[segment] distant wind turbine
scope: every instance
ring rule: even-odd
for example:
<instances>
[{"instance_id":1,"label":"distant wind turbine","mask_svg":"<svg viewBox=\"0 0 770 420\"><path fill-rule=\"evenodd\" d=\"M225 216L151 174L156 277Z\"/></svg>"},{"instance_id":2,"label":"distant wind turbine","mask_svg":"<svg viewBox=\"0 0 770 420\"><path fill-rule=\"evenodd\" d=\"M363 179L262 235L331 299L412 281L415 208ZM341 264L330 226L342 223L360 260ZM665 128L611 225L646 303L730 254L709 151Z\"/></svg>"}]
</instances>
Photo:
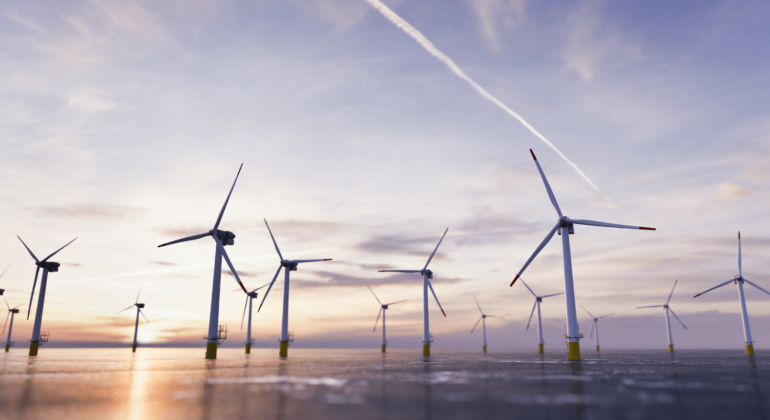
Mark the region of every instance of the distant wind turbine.
<instances>
[{"instance_id":1,"label":"distant wind turbine","mask_svg":"<svg viewBox=\"0 0 770 420\"><path fill-rule=\"evenodd\" d=\"M249 315L248 321L247 336L245 352L246 354L250 354L251 347L252 341L251 337L252 325L252 303L253 299L258 297L257 291L269 285L269 283L252 290L247 293L246 302L244 308L244 312L242 318L241 330L243 329L243 325L247 307Z\"/></svg>"},{"instance_id":2,"label":"distant wind turbine","mask_svg":"<svg viewBox=\"0 0 770 420\"><path fill-rule=\"evenodd\" d=\"M376 320L373 332L375 332L381 315L382 315L383 324L382 329L382 353L386 353L386 347L387 343L386 336L386 312L389 308L389 304L390 305L406 302L408 300L405 300L384 304L380 301L369 285L367 286L378 302L381 307Z\"/></svg>"},{"instance_id":3,"label":"distant wind turbine","mask_svg":"<svg viewBox=\"0 0 770 420\"><path fill-rule=\"evenodd\" d=\"M504 317L489 315L485 314L481 308L475 296L474 295L474 299L479 310L481 314L481 316L477 322L474 326L470 333L471 335L481 321L482 322L483 338L483 351L487 353L487 341L486 336L485 321L487 317L494 318L502 318Z\"/></svg>"},{"instance_id":4,"label":"distant wind turbine","mask_svg":"<svg viewBox=\"0 0 770 420\"><path fill-rule=\"evenodd\" d=\"M208 232L180 239L162 244L158 248L173 244L195 240L209 236L216 242L212 294L209 325L207 339L206 359L216 359L219 340L218 322L221 286L221 265L223 257L226 262L235 279L246 294L247 292L238 275L224 247L230 245L234 245L234 239L236 236L233 232L219 230L218 228L243 165L241 163L238 173L215 223L214 227Z\"/></svg>"},{"instance_id":5,"label":"distant wind turbine","mask_svg":"<svg viewBox=\"0 0 770 420\"><path fill-rule=\"evenodd\" d=\"M593 324L591 334L591 338L593 335L595 329L596 337L596 352L600 351L599 337L598 326L598 320L614 315L614 313L612 314L607 315L599 317L595 317L585 308L581 305L580 305L583 310L593 319Z\"/></svg>"},{"instance_id":6,"label":"distant wind turbine","mask_svg":"<svg viewBox=\"0 0 770 420\"><path fill-rule=\"evenodd\" d=\"M560 295L565 293L563 292L543 296L539 296L533 292L531 288L521 279L521 281L529 291L535 298L535 302L533 306L529 320L526 329L528 330L534 313L536 308L538 315L539 353L544 353L544 345L543 330L542 326L540 304L544 298Z\"/></svg>"},{"instance_id":7,"label":"distant wind turbine","mask_svg":"<svg viewBox=\"0 0 770 420\"><path fill-rule=\"evenodd\" d=\"M430 281L433 277L433 272L427 268L444 238L449 228L447 228L441 238L433 252L427 261L423 269L419 270L379 270L379 272L415 273L420 273L423 277L423 301L424 323L423 350L423 356L430 356L430 348L432 341L430 334L429 327L428 296L428 289L429 287L443 315L447 317L431 285Z\"/></svg>"},{"instance_id":8,"label":"distant wind turbine","mask_svg":"<svg viewBox=\"0 0 770 420\"><path fill-rule=\"evenodd\" d=\"M768 294L770 293L756 284L743 277L742 272L741 241L740 232L738 232L739 247L738 252L738 262L739 274L732 279L711 288L694 296L696 298L712 290L714 290L730 283L734 283L737 285L739 300L741 308L742 319L744 335L744 342L747 355L753 355L754 353L753 342L750 329L744 293L743 286L743 282L747 283Z\"/></svg>"},{"instance_id":9,"label":"distant wind turbine","mask_svg":"<svg viewBox=\"0 0 770 420\"><path fill-rule=\"evenodd\" d=\"M657 305L637 307L637 309L644 308L650 308L663 307L666 312L666 324L669 349L670 352L674 352L674 348L670 323L669 313L675 317L686 330L687 328L683 323L676 315L672 309L670 309L669 303L673 295L676 286L679 280L676 280L671 292L668 298L666 303L662 305Z\"/></svg>"},{"instance_id":10,"label":"distant wind turbine","mask_svg":"<svg viewBox=\"0 0 770 420\"><path fill-rule=\"evenodd\" d=\"M290 271L297 271L298 264L333 260L331 258L325 259L299 260L286 260L283 258L276 241L265 219L265 223L280 259L280 264L268 288L258 309L258 313L266 299L282 268L284 268L284 293L281 337L279 355L281 357L287 357L288 353L289 339L288 325L289 301Z\"/></svg>"},{"instance_id":11,"label":"distant wind turbine","mask_svg":"<svg viewBox=\"0 0 770 420\"><path fill-rule=\"evenodd\" d=\"M12 309L3 295L3 298L8 308L8 315L7 315L2 334L4 334L7 325L9 333L8 334L5 348L5 352L9 352L12 343L11 341L13 324L14 316L15 314L19 313L19 307L23 306L23 304L17 306ZM10 316L10 326L8 326L8 320ZM2 295L3 290L0 288L0 295Z\"/></svg>"},{"instance_id":12,"label":"distant wind turbine","mask_svg":"<svg viewBox=\"0 0 770 420\"><path fill-rule=\"evenodd\" d=\"M47 261L53 256L73 242L77 239L77 237L59 249L42 260L38 260L37 258L27 246L21 238L17 236L35 261L37 266L28 311L27 319L29 319L30 312L38 275L40 269L43 269L37 307L29 353L30 356L37 356L39 347L42 318L48 275L49 272L58 272L61 263Z\"/></svg>"},{"instance_id":13,"label":"distant wind turbine","mask_svg":"<svg viewBox=\"0 0 770 420\"><path fill-rule=\"evenodd\" d=\"M554 195L541 167L535 156L534 152L530 149L532 155L545 186L549 198L557 213L559 218L556 224L527 261L511 283L512 286L558 230L562 237L567 314L568 346L568 360L581 360L579 341L580 338L576 312L569 235L574 233L574 224L640 230L655 230L655 228L623 225L587 220L576 220L563 216Z\"/></svg>"},{"instance_id":14,"label":"distant wind turbine","mask_svg":"<svg viewBox=\"0 0 770 420\"><path fill-rule=\"evenodd\" d=\"M145 307L145 303L137 303L141 292L142 284L140 284L140 288L136 300L134 304L118 312L118 314L131 308L136 307L137 309L135 329L132 348L132 352L136 352L138 344L137 340L138 330L139 315L141 314L144 318L149 324L149 321L141 310Z\"/></svg>"}]
</instances>

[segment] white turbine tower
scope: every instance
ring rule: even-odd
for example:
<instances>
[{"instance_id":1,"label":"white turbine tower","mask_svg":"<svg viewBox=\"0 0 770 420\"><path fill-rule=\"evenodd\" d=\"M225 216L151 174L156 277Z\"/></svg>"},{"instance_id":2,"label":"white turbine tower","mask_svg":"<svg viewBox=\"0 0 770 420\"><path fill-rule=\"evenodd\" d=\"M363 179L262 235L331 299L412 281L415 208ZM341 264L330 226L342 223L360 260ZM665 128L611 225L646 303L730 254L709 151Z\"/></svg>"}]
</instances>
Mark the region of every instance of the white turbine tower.
<instances>
[{"instance_id":1,"label":"white turbine tower","mask_svg":"<svg viewBox=\"0 0 770 420\"><path fill-rule=\"evenodd\" d=\"M21 239L17 236L35 261L37 266L32 292L30 298L30 306L28 309L28 315L27 319L29 319L30 312L38 275L41 268L43 269L36 313L34 324L32 337L30 341L30 347L29 356L37 356L39 347L43 311L48 277L48 272L58 272L60 263L48 261L50 258L76 240L77 237L47 257L42 260L38 260L37 258Z\"/></svg>"},{"instance_id":2,"label":"white turbine tower","mask_svg":"<svg viewBox=\"0 0 770 420\"><path fill-rule=\"evenodd\" d=\"M230 245L234 245L234 239L236 235L232 232L219 230L218 228L243 165L241 163L238 173L215 223L213 229L208 232L168 242L157 247L162 247L173 244L195 240L208 236L212 237L216 244L215 253L212 294L209 325L207 339L206 359L216 359L217 355L217 348L219 344L219 335L218 324L221 284L221 264L223 257L236 280L245 293L247 292L230 260L228 255L224 247Z\"/></svg>"},{"instance_id":3,"label":"white turbine tower","mask_svg":"<svg viewBox=\"0 0 770 420\"><path fill-rule=\"evenodd\" d=\"M653 228L623 225L587 220L576 220L563 216L554 195L541 167L535 156L534 152L530 149L533 158L544 183L549 198L557 213L559 218L556 224L527 261L511 283L511 287L558 230L562 238L565 281L567 327L568 333L566 337L568 341L568 360L580 360L579 334L575 302L569 235L574 233L574 224L583 225L641 230L656 230Z\"/></svg>"},{"instance_id":4,"label":"white turbine tower","mask_svg":"<svg viewBox=\"0 0 770 420\"><path fill-rule=\"evenodd\" d=\"M663 307L666 311L666 321L667 333L669 348L669 352L674 352L674 347L673 343L671 330L669 313L675 317L686 330L687 328L683 323L676 315L672 309L670 309L669 303L673 295L676 286L679 280L676 280L671 292L668 298L666 303L662 305L655 305L649 306L637 307L637 309L644 308L648 308Z\"/></svg>"},{"instance_id":5,"label":"white turbine tower","mask_svg":"<svg viewBox=\"0 0 770 420\"><path fill-rule=\"evenodd\" d=\"M252 290L247 293L246 302L244 308L244 312L242 318L241 330L243 329L243 325L247 307L248 307L249 316L248 321L247 338L245 352L246 354L250 354L251 347L252 341L251 337L252 325L252 303L253 299L258 297L257 291L269 285L269 283Z\"/></svg>"},{"instance_id":6,"label":"white turbine tower","mask_svg":"<svg viewBox=\"0 0 770 420\"><path fill-rule=\"evenodd\" d=\"M146 317L141 310L145 307L145 303L137 303L141 292L141 283L140 288L136 300L134 304L118 312L118 314L131 308L136 307L137 309L135 329L132 348L132 352L136 352L138 344L137 339L138 329L139 315L141 314L144 318L149 324L149 320Z\"/></svg>"},{"instance_id":7,"label":"white turbine tower","mask_svg":"<svg viewBox=\"0 0 770 420\"><path fill-rule=\"evenodd\" d=\"M383 324L382 331L383 338L382 339L382 353L386 353L386 347L387 343L386 336L386 310L389 309L389 305L392 305L405 302L408 300L399 301L386 304L382 304L382 303L378 298L371 288L367 284L367 286L377 300L381 307L377 317L373 331L373 333L375 332L381 315L382 315Z\"/></svg>"},{"instance_id":8,"label":"white turbine tower","mask_svg":"<svg viewBox=\"0 0 770 420\"><path fill-rule=\"evenodd\" d=\"M486 318L504 318L499 316L494 316L485 314L481 308L475 296L474 295L474 299L479 310L481 314L481 316L477 322L474 326L470 333L472 334L476 327L478 326L479 322L482 322L483 338L483 351L487 353L487 344L486 335L485 322Z\"/></svg>"},{"instance_id":9,"label":"white turbine tower","mask_svg":"<svg viewBox=\"0 0 770 420\"><path fill-rule=\"evenodd\" d=\"M600 351L599 335L598 328L598 320L614 315L614 313L612 314L607 315L599 317L595 317L585 308L581 305L580 305L583 310L593 319L593 324L591 333L591 337L593 337L594 331L595 329L596 337L595 341L596 343L596 352Z\"/></svg>"},{"instance_id":10,"label":"white turbine tower","mask_svg":"<svg viewBox=\"0 0 770 420\"><path fill-rule=\"evenodd\" d=\"M297 271L298 264L305 263L325 261L329 261L333 259L289 260L283 259L282 255L267 222L265 221L270 235L280 259L280 264L265 294L258 310L260 310L266 299L282 268L284 268L284 292L281 337L279 355L281 357L287 357L288 353L289 339L288 323L289 303L290 271Z\"/></svg>"},{"instance_id":11,"label":"white turbine tower","mask_svg":"<svg viewBox=\"0 0 770 420\"><path fill-rule=\"evenodd\" d=\"M749 356L754 354L753 342L750 329L743 287L743 282L747 283L768 294L770 294L768 291L755 284L742 276L742 263L740 233L738 231L738 243L739 247L738 252L738 262L739 274L732 279L720 284L694 296L696 298L710 291L721 287L733 282L737 285L739 300L741 308L742 320L744 335L744 341L746 348L746 352Z\"/></svg>"},{"instance_id":12,"label":"white turbine tower","mask_svg":"<svg viewBox=\"0 0 770 420\"><path fill-rule=\"evenodd\" d=\"M9 333L8 334L5 348L5 352L8 352L10 348L12 343L11 341L13 324L14 316L15 314L19 313L19 307L23 306L23 304L17 306L12 309L3 295L3 298L8 308L8 314L4 325L3 334L4 334L6 326L8 326L8 319L10 316L10 325L8 328ZM0 295L2 295L3 289L0 289Z\"/></svg>"},{"instance_id":13,"label":"white turbine tower","mask_svg":"<svg viewBox=\"0 0 770 420\"><path fill-rule=\"evenodd\" d=\"M543 330L542 326L540 304L542 303L542 299L563 294L565 293L563 292L543 296L539 296L533 292L525 282L521 278L521 281L529 291L535 298L535 300L527 326L527 331L529 327L536 308L537 309L538 317L538 321L539 353L544 353L544 345Z\"/></svg>"},{"instance_id":14,"label":"white turbine tower","mask_svg":"<svg viewBox=\"0 0 770 420\"><path fill-rule=\"evenodd\" d=\"M432 341L429 329L428 295L428 289L429 287L443 315L446 317L446 314L441 306L429 280L433 278L433 272L427 268L444 238L449 228L447 228L441 238L433 252L430 256L422 270L379 270L379 272L415 273L420 273L423 277L423 301L424 323L423 350L423 356L430 356L430 346Z\"/></svg>"}]
</instances>

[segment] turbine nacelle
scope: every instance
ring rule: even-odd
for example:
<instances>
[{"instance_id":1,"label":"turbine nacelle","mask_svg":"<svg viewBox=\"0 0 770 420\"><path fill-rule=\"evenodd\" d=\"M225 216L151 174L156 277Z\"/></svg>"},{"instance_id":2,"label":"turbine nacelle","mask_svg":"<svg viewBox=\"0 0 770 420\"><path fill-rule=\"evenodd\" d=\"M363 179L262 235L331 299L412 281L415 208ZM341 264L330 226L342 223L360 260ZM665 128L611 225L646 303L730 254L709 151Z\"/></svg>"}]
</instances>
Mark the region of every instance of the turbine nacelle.
<instances>
[{"instance_id":1,"label":"turbine nacelle","mask_svg":"<svg viewBox=\"0 0 770 420\"><path fill-rule=\"evenodd\" d=\"M145 304L143 303L136 303L137 308L141 309L145 307Z\"/></svg>"},{"instance_id":2,"label":"turbine nacelle","mask_svg":"<svg viewBox=\"0 0 770 420\"><path fill-rule=\"evenodd\" d=\"M0 289L0 296L2 296L5 290L4 289Z\"/></svg>"},{"instance_id":3,"label":"turbine nacelle","mask_svg":"<svg viewBox=\"0 0 770 420\"><path fill-rule=\"evenodd\" d=\"M16 308L10 310L10 312L14 314L16 314L20 312L20 310L18 309L14 309Z\"/></svg>"},{"instance_id":4,"label":"turbine nacelle","mask_svg":"<svg viewBox=\"0 0 770 420\"><path fill-rule=\"evenodd\" d=\"M281 264L281 266L290 271L297 271L298 265L299 264L295 262L282 260L280 264Z\"/></svg>"},{"instance_id":5,"label":"turbine nacelle","mask_svg":"<svg viewBox=\"0 0 770 420\"><path fill-rule=\"evenodd\" d=\"M569 234L573 234L575 233L574 228L574 223L572 223L570 219L566 216L562 216L559 220L560 220L560 228L567 227L568 229ZM560 235L562 234L560 229L556 232Z\"/></svg>"},{"instance_id":6,"label":"turbine nacelle","mask_svg":"<svg viewBox=\"0 0 770 420\"><path fill-rule=\"evenodd\" d=\"M221 241L223 246L234 245L234 240L236 236L234 233L228 231L224 231L216 229L209 231L209 235L215 236Z\"/></svg>"},{"instance_id":7,"label":"turbine nacelle","mask_svg":"<svg viewBox=\"0 0 770 420\"><path fill-rule=\"evenodd\" d=\"M58 272L59 266L60 268L60 263L47 261L42 261L40 262L36 262L36 265L41 268L49 271L50 272Z\"/></svg>"},{"instance_id":8,"label":"turbine nacelle","mask_svg":"<svg viewBox=\"0 0 770 420\"><path fill-rule=\"evenodd\" d=\"M258 294L255 292L249 292L247 295L251 298L253 299L258 297Z\"/></svg>"},{"instance_id":9,"label":"turbine nacelle","mask_svg":"<svg viewBox=\"0 0 770 420\"><path fill-rule=\"evenodd\" d=\"M431 270L427 269L423 269L422 271L421 269L421 273L429 279L433 279L433 273Z\"/></svg>"}]
</instances>

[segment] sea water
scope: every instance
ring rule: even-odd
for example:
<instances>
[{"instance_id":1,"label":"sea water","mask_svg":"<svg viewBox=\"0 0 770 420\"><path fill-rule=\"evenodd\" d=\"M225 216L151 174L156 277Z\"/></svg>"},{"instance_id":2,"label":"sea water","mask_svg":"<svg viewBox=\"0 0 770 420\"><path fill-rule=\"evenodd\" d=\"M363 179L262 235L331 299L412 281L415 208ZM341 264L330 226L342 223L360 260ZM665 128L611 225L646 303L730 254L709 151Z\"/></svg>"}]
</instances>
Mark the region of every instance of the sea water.
<instances>
[{"instance_id":1,"label":"sea water","mask_svg":"<svg viewBox=\"0 0 770 420\"><path fill-rule=\"evenodd\" d=\"M28 357L24 348L14 348L0 357L0 419L416 419L728 419L764 419L770 382L770 352L759 352L751 358L740 351L698 351L678 350L672 355L665 351L584 351L582 362L567 362L565 352L492 351L488 353L438 350L432 356L422 357L419 349L409 350L338 350L290 349L289 358L279 359L277 349L253 349L250 355L235 349L220 349L218 360L204 360L205 349L139 348L134 355L129 349L64 349L42 348L38 357Z\"/></svg>"}]
</instances>

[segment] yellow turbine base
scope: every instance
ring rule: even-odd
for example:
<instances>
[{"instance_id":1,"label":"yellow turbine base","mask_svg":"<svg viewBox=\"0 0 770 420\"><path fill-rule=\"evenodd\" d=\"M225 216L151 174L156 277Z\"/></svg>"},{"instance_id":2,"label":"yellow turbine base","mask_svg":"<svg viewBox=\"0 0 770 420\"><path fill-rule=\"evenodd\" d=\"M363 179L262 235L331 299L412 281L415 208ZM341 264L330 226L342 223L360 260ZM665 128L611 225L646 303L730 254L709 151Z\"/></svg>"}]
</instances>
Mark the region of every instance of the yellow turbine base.
<instances>
[{"instance_id":1,"label":"yellow turbine base","mask_svg":"<svg viewBox=\"0 0 770 420\"><path fill-rule=\"evenodd\" d=\"M30 343L30 347L29 356L37 356L38 354L39 342L33 341L31 342Z\"/></svg>"},{"instance_id":2,"label":"yellow turbine base","mask_svg":"<svg viewBox=\"0 0 770 420\"><path fill-rule=\"evenodd\" d=\"M384 343L382 346L382 353L386 353L386 346Z\"/></svg>"},{"instance_id":3,"label":"yellow turbine base","mask_svg":"<svg viewBox=\"0 0 770 420\"><path fill-rule=\"evenodd\" d=\"M539 353L544 353L544 344L539 344Z\"/></svg>"},{"instance_id":4,"label":"yellow turbine base","mask_svg":"<svg viewBox=\"0 0 770 420\"><path fill-rule=\"evenodd\" d=\"M135 354L137 347L137 345L133 345L132 348L132 352L134 352Z\"/></svg>"},{"instance_id":5,"label":"yellow turbine base","mask_svg":"<svg viewBox=\"0 0 770 420\"><path fill-rule=\"evenodd\" d=\"M580 347L579 342L568 342L568 359L571 360L581 360Z\"/></svg>"},{"instance_id":6,"label":"yellow turbine base","mask_svg":"<svg viewBox=\"0 0 770 420\"><path fill-rule=\"evenodd\" d=\"M597 345L596 347L596 351L599 352L600 350L600 346Z\"/></svg>"},{"instance_id":7,"label":"yellow turbine base","mask_svg":"<svg viewBox=\"0 0 770 420\"><path fill-rule=\"evenodd\" d=\"M673 344L670 344L669 346L669 350L672 354L674 352L674 348Z\"/></svg>"},{"instance_id":8,"label":"yellow turbine base","mask_svg":"<svg viewBox=\"0 0 770 420\"><path fill-rule=\"evenodd\" d=\"M10 345L6 345L5 348L5 352L9 352Z\"/></svg>"},{"instance_id":9,"label":"yellow turbine base","mask_svg":"<svg viewBox=\"0 0 770 420\"><path fill-rule=\"evenodd\" d=\"M423 356L430 356L430 345L428 344L424 344L423 347Z\"/></svg>"},{"instance_id":10,"label":"yellow turbine base","mask_svg":"<svg viewBox=\"0 0 770 420\"><path fill-rule=\"evenodd\" d=\"M746 347L746 354L749 355L754 355L754 351L753 344L747 344Z\"/></svg>"},{"instance_id":11,"label":"yellow turbine base","mask_svg":"<svg viewBox=\"0 0 770 420\"><path fill-rule=\"evenodd\" d=\"M487 352L487 347L485 344L483 347L483 351L486 352Z\"/></svg>"},{"instance_id":12,"label":"yellow turbine base","mask_svg":"<svg viewBox=\"0 0 770 420\"><path fill-rule=\"evenodd\" d=\"M280 344L279 356L282 357L287 357L288 355L288 341L281 341Z\"/></svg>"},{"instance_id":13,"label":"yellow turbine base","mask_svg":"<svg viewBox=\"0 0 770 420\"><path fill-rule=\"evenodd\" d=\"M208 359L216 359L217 357L217 343L215 342L207 342L207 345L205 358Z\"/></svg>"},{"instance_id":14,"label":"yellow turbine base","mask_svg":"<svg viewBox=\"0 0 770 420\"><path fill-rule=\"evenodd\" d=\"M245 352L246 354L250 354L251 346L251 344L246 344Z\"/></svg>"}]
</instances>

